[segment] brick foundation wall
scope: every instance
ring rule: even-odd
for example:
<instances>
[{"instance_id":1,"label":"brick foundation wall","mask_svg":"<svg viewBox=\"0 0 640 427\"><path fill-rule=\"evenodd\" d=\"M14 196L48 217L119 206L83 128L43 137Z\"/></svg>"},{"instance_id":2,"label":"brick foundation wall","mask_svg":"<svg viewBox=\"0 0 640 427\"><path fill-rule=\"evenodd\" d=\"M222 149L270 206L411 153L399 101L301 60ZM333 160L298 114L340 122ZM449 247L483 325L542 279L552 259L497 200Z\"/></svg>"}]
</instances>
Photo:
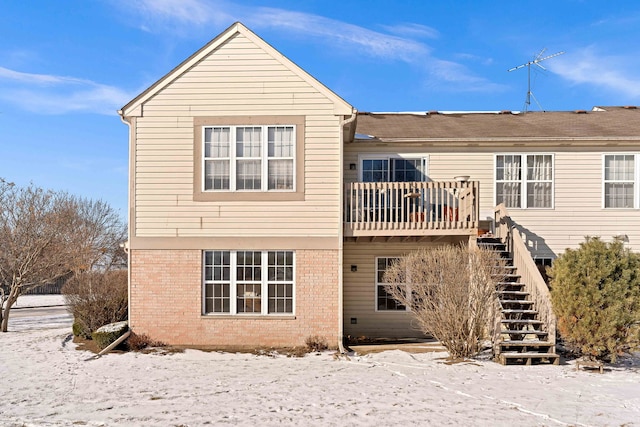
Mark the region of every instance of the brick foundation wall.
<instances>
[{"instance_id":1,"label":"brick foundation wall","mask_svg":"<svg viewBox=\"0 0 640 427\"><path fill-rule=\"evenodd\" d=\"M296 250L295 316L283 316L277 317L228 315L223 317L202 315L202 252L198 250L131 250L130 325L135 333L142 334L171 345L226 347L289 346L304 345L306 338L313 335L324 337L333 348L338 344L338 298L339 250Z\"/></svg>"}]
</instances>

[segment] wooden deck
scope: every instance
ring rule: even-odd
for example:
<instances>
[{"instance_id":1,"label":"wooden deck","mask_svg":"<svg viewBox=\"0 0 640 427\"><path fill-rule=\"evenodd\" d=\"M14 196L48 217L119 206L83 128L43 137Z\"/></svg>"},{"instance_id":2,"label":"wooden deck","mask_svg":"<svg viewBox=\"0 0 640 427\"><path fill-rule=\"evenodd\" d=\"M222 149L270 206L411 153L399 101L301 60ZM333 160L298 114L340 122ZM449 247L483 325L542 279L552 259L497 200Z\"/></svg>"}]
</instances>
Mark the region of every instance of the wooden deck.
<instances>
[{"instance_id":1,"label":"wooden deck","mask_svg":"<svg viewBox=\"0 0 640 427\"><path fill-rule=\"evenodd\" d=\"M454 181L440 181L438 182L355 182L346 184L345 195L345 237L378 236L431 236L454 235L473 235L477 233L478 225L479 182L475 181L458 182Z\"/></svg>"}]
</instances>

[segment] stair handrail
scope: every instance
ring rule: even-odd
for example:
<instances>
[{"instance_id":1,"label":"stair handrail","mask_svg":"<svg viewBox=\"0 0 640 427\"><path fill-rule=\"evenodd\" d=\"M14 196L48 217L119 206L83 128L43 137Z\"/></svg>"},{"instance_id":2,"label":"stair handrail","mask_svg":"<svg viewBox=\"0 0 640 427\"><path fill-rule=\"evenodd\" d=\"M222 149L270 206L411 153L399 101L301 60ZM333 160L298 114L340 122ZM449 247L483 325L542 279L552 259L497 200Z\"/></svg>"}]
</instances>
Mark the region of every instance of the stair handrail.
<instances>
[{"instance_id":1,"label":"stair handrail","mask_svg":"<svg viewBox=\"0 0 640 427\"><path fill-rule=\"evenodd\" d=\"M549 289L533 259L520 233L515 226L505 207L502 203L495 208L495 224L496 236L500 238L505 244L513 259L513 264L516 268L518 273L521 277L521 281L525 284L525 289L530 295L545 329L548 334L547 340L553 344L551 352L555 353L557 319L553 311Z\"/></svg>"}]
</instances>

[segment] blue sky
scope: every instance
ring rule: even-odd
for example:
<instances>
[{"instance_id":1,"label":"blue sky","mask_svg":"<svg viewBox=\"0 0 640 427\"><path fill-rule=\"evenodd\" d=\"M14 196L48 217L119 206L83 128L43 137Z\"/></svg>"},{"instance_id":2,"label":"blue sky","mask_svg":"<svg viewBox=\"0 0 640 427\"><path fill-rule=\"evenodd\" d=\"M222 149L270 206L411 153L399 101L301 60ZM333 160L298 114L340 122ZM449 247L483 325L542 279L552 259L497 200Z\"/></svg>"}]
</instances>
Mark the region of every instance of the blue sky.
<instances>
[{"instance_id":1,"label":"blue sky","mask_svg":"<svg viewBox=\"0 0 640 427\"><path fill-rule=\"evenodd\" d=\"M545 55L563 51L567 53L540 63L547 69L532 68L532 92L544 110L590 109L594 105L640 105L640 3L634 0L595 1L565 0L526 2L507 1L347 0L271 1L161 0L5 0L0 3L0 176L21 185L33 184L95 199L103 199L126 216L128 151L127 129L115 111L237 20L241 22L361 111L496 110L523 110L527 86L527 70L506 71L531 59L545 47ZM540 109L533 101L530 110Z\"/></svg>"}]
</instances>

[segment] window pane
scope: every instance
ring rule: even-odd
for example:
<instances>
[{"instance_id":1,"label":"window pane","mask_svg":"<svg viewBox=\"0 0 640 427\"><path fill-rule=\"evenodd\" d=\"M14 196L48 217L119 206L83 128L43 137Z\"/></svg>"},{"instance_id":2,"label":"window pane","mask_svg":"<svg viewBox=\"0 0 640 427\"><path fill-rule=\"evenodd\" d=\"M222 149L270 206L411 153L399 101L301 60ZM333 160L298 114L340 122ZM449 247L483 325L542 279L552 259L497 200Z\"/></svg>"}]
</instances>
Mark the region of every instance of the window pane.
<instances>
[{"instance_id":1,"label":"window pane","mask_svg":"<svg viewBox=\"0 0 640 427\"><path fill-rule=\"evenodd\" d=\"M291 190L293 189L293 160L286 159L280 160L270 159L268 162L268 189Z\"/></svg>"},{"instance_id":2,"label":"window pane","mask_svg":"<svg viewBox=\"0 0 640 427\"><path fill-rule=\"evenodd\" d=\"M268 128L268 157L294 157L294 128L291 126L277 126Z\"/></svg>"},{"instance_id":3,"label":"window pane","mask_svg":"<svg viewBox=\"0 0 640 427\"><path fill-rule=\"evenodd\" d=\"M496 179L499 181L521 181L521 156L517 155L501 155L496 157Z\"/></svg>"},{"instance_id":4,"label":"window pane","mask_svg":"<svg viewBox=\"0 0 640 427\"><path fill-rule=\"evenodd\" d=\"M205 313L229 313L230 302L229 291L230 284L205 284Z\"/></svg>"},{"instance_id":5,"label":"window pane","mask_svg":"<svg viewBox=\"0 0 640 427\"><path fill-rule=\"evenodd\" d=\"M618 180L616 181L627 180L629 181L634 180L634 155L607 155L605 158L605 180Z\"/></svg>"},{"instance_id":6,"label":"window pane","mask_svg":"<svg viewBox=\"0 0 640 427\"><path fill-rule=\"evenodd\" d=\"M236 157L261 157L261 146L262 144L261 137L262 127L238 127L236 130Z\"/></svg>"},{"instance_id":7,"label":"window pane","mask_svg":"<svg viewBox=\"0 0 640 427\"><path fill-rule=\"evenodd\" d=\"M377 304L378 310L395 310L402 311L406 310L406 307L395 300L389 296L389 294L385 291L384 286L378 285L378 297Z\"/></svg>"},{"instance_id":8,"label":"window pane","mask_svg":"<svg viewBox=\"0 0 640 427\"><path fill-rule=\"evenodd\" d=\"M293 284L281 284L279 285L273 284L268 285L269 295L269 303L268 305L269 313L292 313L292 304L293 300L292 295Z\"/></svg>"},{"instance_id":9,"label":"window pane","mask_svg":"<svg viewBox=\"0 0 640 427\"><path fill-rule=\"evenodd\" d=\"M204 156L207 158L225 158L229 157L230 128L226 127L215 127L213 128L205 128L205 151Z\"/></svg>"},{"instance_id":10,"label":"window pane","mask_svg":"<svg viewBox=\"0 0 640 427\"><path fill-rule=\"evenodd\" d=\"M255 190L256 189L261 189L261 160L237 160L236 183L236 187L238 190L249 189Z\"/></svg>"},{"instance_id":11,"label":"window pane","mask_svg":"<svg viewBox=\"0 0 640 427\"><path fill-rule=\"evenodd\" d=\"M635 203L634 196L634 183L605 183L605 208L633 208Z\"/></svg>"},{"instance_id":12,"label":"window pane","mask_svg":"<svg viewBox=\"0 0 640 427\"><path fill-rule=\"evenodd\" d=\"M229 190L229 160L205 160L205 190L216 190L220 189L225 190Z\"/></svg>"},{"instance_id":13,"label":"window pane","mask_svg":"<svg viewBox=\"0 0 640 427\"><path fill-rule=\"evenodd\" d=\"M518 183L496 183L496 200L497 204L504 203L507 208L521 208L521 185L518 181Z\"/></svg>"},{"instance_id":14,"label":"window pane","mask_svg":"<svg viewBox=\"0 0 640 427\"><path fill-rule=\"evenodd\" d=\"M237 311L240 313L261 313L261 284L237 284Z\"/></svg>"},{"instance_id":15,"label":"window pane","mask_svg":"<svg viewBox=\"0 0 640 427\"><path fill-rule=\"evenodd\" d=\"M399 182L407 182L424 181L424 173L422 165L423 164L422 159L393 159L392 166L393 166L392 177L392 181Z\"/></svg>"},{"instance_id":16,"label":"window pane","mask_svg":"<svg viewBox=\"0 0 640 427\"><path fill-rule=\"evenodd\" d=\"M535 182L533 183L527 183L527 207L544 208L552 208L552 184L544 182Z\"/></svg>"},{"instance_id":17,"label":"window pane","mask_svg":"<svg viewBox=\"0 0 640 427\"><path fill-rule=\"evenodd\" d=\"M544 181L542 180L551 181L552 179L552 156L548 155L531 155L527 157L527 180Z\"/></svg>"},{"instance_id":18,"label":"window pane","mask_svg":"<svg viewBox=\"0 0 640 427\"><path fill-rule=\"evenodd\" d=\"M388 172L388 161L384 159L379 159L375 160L363 160L363 173L363 182L385 182L389 181Z\"/></svg>"}]
</instances>

